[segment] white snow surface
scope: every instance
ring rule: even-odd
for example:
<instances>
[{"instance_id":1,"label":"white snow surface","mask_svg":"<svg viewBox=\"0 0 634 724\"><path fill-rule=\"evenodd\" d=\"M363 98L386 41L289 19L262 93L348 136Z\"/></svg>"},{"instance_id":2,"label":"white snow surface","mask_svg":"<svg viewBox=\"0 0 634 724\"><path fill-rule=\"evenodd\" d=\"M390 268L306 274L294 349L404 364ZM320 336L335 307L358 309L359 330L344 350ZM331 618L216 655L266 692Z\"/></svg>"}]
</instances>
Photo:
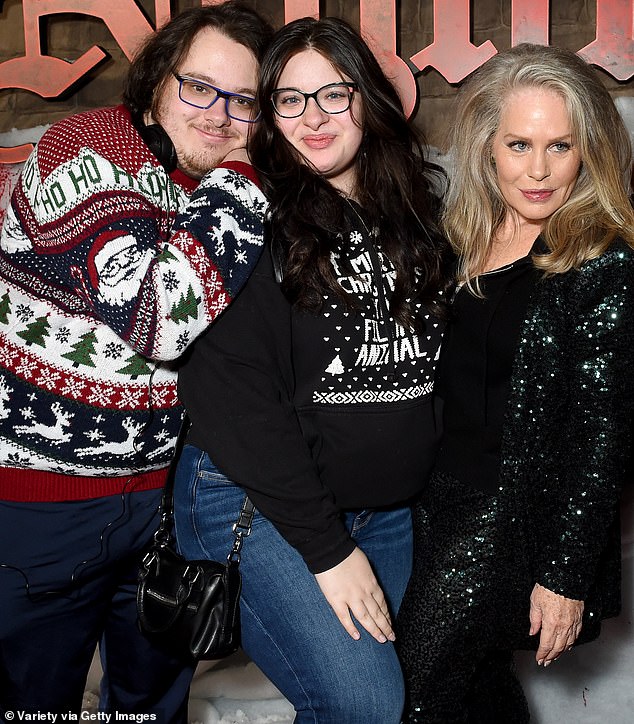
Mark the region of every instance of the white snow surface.
<instances>
[{"instance_id":1,"label":"white snow surface","mask_svg":"<svg viewBox=\"0 0 634 724\"><path fill-rule=\"evenodd\" d=\"M201 662L196 671L191 688L189 704L189 721L193 724L291 724L294 718L293 708L277 689L247 657L241 650L232 656L220 661ZM97 655L95 655L88 679L83 705L85 710L92 712L98 712L98 694L101 669Z\"/></svg>"}]
</instances>

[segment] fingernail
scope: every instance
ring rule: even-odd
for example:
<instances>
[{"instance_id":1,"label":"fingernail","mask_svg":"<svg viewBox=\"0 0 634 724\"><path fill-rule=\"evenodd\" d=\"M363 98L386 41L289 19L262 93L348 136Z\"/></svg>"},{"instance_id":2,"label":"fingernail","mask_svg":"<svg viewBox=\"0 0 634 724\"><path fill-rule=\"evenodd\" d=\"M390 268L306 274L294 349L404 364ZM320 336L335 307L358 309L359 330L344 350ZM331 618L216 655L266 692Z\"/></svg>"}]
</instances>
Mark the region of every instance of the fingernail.
<instances>
[{"instance_id":1,"label":"fingernail","mask_svg":"<svg viewBox=\"0 0 634 724\"><path fill-rule=\"evenodd\" d=\"M544 667L548 667L552 662L552 660L550 660L543 663Z\"/></svg>"},{"instance_id":2,"label":"fingernail","mask_svg":"<svg viewBox=\"0 0 634 724\"><path fill-rule=\"evenodd\" d=\"M384 636L386 635L381 634L378 639L380 643L385 643L387 640L388 639Z\"/></svg>"},{"instance_id":3,"label":"fingernail","mask_svg":"<svg viewBox=\"0 0 634 724\"><path fill-rule=\"evenodd\" d=\"M358 640L360 639L360 635L358 631L355 630L352 635L352 636L354 640Z\"/></svg>"},{"instance_id":4,"label":"fingernail","mask_svg":"<svg viewBox=\"0 0 634 724\"><path fill-rule=\"evenodd\" d=\"M396 637L394 633L391 633L388 637L388 639L392 642L394 642L396 639Z\"/></svg>"},{"instance_id":5,"label":"fingernail","mask_svg":"<svg viewBox=\"0 0 634 724\"><path fill-rule=\"evenodd\" d=\"M537 663L539 666L543 666L544 664L544 659L541 659L537 661Z\"/></svg>"}]
</instances>

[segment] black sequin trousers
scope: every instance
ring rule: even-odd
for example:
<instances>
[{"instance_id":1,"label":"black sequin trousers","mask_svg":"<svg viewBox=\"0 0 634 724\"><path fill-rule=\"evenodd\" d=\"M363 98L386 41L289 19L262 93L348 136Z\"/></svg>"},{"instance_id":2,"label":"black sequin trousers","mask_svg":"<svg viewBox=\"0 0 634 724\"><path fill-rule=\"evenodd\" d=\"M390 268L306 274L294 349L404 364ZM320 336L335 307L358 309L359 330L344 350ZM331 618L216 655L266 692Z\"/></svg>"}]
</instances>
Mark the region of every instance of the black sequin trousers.
<instances>
[{"instance_id":1,"label":"black sequin trousers","mask_svg":"<svg viewBox=\"0 0 634 724\"><path fill-rule=\"evenodd\" d=\"M504 508L503 499L475 489L446 474L436 472L414 513L415 546L413 574L397 620L397 646L403 667L408 691L408 703L404 718L407 724L449 724L455 722L474 724L522 724L529 721L528 706L520 684L513 671L512 652L514 641L525 639L529 628L529 599L532 588L518 541L519 533L515 519Z\"/></svg>"}]
</instances>

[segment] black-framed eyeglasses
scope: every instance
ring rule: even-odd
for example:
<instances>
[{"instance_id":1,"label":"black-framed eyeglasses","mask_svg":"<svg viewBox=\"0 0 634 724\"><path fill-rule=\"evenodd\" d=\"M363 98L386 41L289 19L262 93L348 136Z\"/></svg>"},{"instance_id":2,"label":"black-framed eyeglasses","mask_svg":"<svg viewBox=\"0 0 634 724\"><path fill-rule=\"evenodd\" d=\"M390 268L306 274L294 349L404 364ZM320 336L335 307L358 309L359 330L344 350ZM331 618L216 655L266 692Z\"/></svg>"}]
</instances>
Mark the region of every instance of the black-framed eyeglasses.
<instances>
[{"instance_id":1,"label":"black-framed eyeglasses","mask_svg":"<svg viewBox=\"0 0 634 724\"><path fill-rule=\"evenodd\" d=\"M220 98L224 100L227 115L232 119L250 123L257 121L260 116L256 99L253 97L226 91L200 80L186 76L182 76L174 72L172 73L179 83L179 97L182 102L200 109L208 109Z\"/></svg>"},{"instance_id":2,"label":"black-framed eyeglasses","mask_svg":"<svg viewBox=\"0 0 634 724\"><path fill-rule=\"evenodd\" d=\"M271 95L271 99L275 113L284 118L295 118L300 116L304 113L309 99L313 98L320 109L327 114L335 114L342 113L348 110L352 102L354 92L359 90L358 84L353 82L338 82L328 84L311 93L306 93L294 88L278 88Z\"/></svg>"}]
</instances>

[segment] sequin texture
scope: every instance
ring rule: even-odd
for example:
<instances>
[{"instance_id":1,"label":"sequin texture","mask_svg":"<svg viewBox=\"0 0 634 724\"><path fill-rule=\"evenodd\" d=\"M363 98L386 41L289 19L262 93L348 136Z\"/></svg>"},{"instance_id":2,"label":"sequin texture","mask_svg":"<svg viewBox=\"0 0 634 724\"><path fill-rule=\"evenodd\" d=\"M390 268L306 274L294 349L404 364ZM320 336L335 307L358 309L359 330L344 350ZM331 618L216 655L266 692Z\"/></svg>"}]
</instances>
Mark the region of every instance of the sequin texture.
<instances>
[{"instance_id":1,"label":"sequin texture","mask_svg":"<svg viewBox=\"0 0 634 724\"><path fill-rule=\"evenodd\" d=\"M501 444L500 476L493 497L447 475L435 473L415 515L416 548L414 572L399 616L397 640L412 703L408 714L411 724L458 721L496 710L492 692L504 676L508 691L503 698L517 711L499 713L500 721L522 722L527 713L519 685L513 678L508 659L497 667L490 663L516 648L535 647L538 637L528 638L528 598L535 582L566 597L585 600L584 625L579 643L597 636L600 619L618 614L620 603L620 546L618 526L618 502L631 452L631 425L634 399L634 250L617 240L603 256L586 262L581 269L539 280L519 336Z\"/></svg>"}]
</instances>

